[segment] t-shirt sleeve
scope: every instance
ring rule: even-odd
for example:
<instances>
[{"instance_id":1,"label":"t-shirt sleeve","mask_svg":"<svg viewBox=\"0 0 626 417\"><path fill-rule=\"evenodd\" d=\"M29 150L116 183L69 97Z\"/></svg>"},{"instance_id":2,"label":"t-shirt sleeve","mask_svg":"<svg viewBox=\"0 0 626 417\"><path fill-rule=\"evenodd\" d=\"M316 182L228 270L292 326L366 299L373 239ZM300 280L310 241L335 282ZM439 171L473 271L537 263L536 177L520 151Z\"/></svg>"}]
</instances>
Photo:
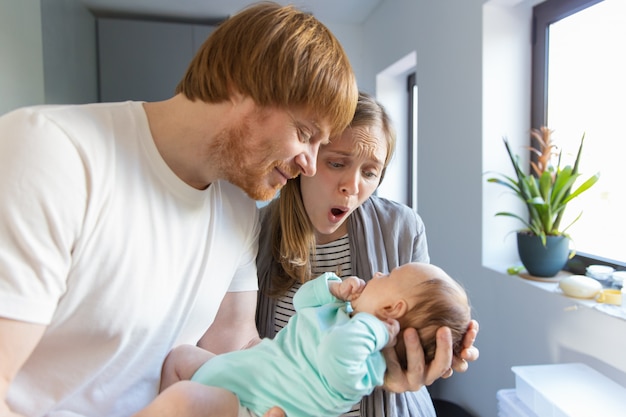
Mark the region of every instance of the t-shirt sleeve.
<instances>
[{"instance_id":1,"label":"t-shirt sleeve","mask_svg":"<svg viewBox=\"0 0 626 417\"><path fill-rule=\"evenodd\" d=\"M7 114L0 119L0 210L0 317L42 324L49 324L59 299L66 290L66 280L71 264L71 252L81 228L86 205L87 185L85 170L78 151L65 132L42 113L32 109L21 109Z\"/></svg>"}]
</instances>

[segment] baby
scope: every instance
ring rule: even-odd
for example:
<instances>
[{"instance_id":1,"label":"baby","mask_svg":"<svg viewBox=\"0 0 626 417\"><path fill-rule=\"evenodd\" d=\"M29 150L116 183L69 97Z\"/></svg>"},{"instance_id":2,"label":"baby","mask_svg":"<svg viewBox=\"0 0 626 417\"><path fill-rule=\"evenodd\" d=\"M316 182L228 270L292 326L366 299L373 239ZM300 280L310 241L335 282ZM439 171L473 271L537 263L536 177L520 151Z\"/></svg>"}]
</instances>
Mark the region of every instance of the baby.
<instances>
[{"instance_id":1,"label":"baby","mask_svg":"<svg viewBox=\"0 0 626 417\"><path fill-rule=\"evenodd\" d=\"M452 332L455 354L460 353L463 336L471 319L469 302L463 288L438 267L423 263L408 263L392 270L389 274L376 273L368 283L356 277L347 277L342 280L332 273L327 273L302 285L293 300L296 313L274 339L265 339L252 348L215 356L192 346L182 346L173 350L164 363L164 381L181 381L163 384L164 391L138 416L170 416L173 411L188 416L260 416L277 404L290 416L337 416L350 410L351 406L383 384L386 365L381 349L396 345L396 335L409 326L418 329L427 364L433 359L436 343L435 331L442 326L448 326ZM402 346L395 346L402 362L406 360Z\"/></svg>"}]
</instances>

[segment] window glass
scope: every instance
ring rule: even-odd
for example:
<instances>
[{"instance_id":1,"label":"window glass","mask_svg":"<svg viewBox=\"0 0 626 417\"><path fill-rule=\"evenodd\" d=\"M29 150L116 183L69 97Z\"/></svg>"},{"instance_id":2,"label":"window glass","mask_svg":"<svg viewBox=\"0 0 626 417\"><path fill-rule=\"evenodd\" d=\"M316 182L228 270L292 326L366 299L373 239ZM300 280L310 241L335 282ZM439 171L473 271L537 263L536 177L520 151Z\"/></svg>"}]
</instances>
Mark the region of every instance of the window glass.
<instances>
[{"instance_id":1,"label":"window glass","mask_svg":"<svg viewBox=\"0 0 626 417\"><path fill-rule=\"evenodd\" d=\"M567 231L572 237L576 252L592 257L626 263L626 0L604 0L578 11L548 25L545 37L546 51L544 95L546 106L543 116L545 121L532 120L534 128L544 123L554 131L553 138L563 151L563 163L573 163L582 135L586 135L579 170L581 174L578 184L596 172L600 172L600 182L568 205L562 224L568 226L582 211L582 217ZM534 80L541 79L535 75Z\"/></svg>"}]
</instances>

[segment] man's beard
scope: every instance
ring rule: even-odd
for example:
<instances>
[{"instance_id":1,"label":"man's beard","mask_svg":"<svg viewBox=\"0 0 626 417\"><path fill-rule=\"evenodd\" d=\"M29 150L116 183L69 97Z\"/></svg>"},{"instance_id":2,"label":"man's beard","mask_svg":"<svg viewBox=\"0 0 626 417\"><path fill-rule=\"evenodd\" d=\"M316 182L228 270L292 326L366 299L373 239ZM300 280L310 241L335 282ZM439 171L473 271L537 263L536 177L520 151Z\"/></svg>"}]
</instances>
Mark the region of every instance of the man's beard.
<instances>
[{"instance_id":1,"label":"man's beard","mask_svg":"<svg viewBox=\"0 0 626 417\"><path fill-rule=\"evenodd\" d=\"M240 126L222 131L216 141L209 148L209 152L215 156L214 160L218 162L226 180L239 187L253 200L262 201L270 200L275 196L281 185L272 186L267 182L270 175L276 167L281 165L277 162L272 162L271 158L277 153L277 148L273 142L265 143L251 143L251 134L250 122L247 118ZM288 175L292 174L293 169L284 170Z\"/></svg>"}]
</instances>

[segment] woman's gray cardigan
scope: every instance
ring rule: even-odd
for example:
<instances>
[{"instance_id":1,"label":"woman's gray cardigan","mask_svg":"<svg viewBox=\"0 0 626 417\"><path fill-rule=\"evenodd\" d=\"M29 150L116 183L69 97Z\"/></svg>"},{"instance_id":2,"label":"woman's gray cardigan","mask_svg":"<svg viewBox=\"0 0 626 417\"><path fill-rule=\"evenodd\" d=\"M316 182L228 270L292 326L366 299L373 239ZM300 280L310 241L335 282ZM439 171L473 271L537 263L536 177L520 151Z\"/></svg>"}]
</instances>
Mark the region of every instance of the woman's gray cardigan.
<instances>
[{"instance_id":1,"label":"woman's gray cardigan","mask_svg":"<svg viewBox=\"0 0 626 417\"><path fill-rule=\"evenodd\" d=\"M388 272L393 268L412 261L429 262L429 258L424 225L418 214L407 206L382 198L372 196L353 212L348 221L348 230L351 253L352 270L354 274L366 280L370 279L375 272ZM270 218L269 213L278 206L274 202L260 210L261 228L257 263L259 282L259 301L257 307L257 327L261 337L274 337L274 320L275 300L264 295L270 287L272 273L280 267L273 259L271 245ZM361 415L368 417L436 417L430 396L425 386L419 391L400 394L389 393L379 388L361 401Z\"/></svg>"}]
</instances>

